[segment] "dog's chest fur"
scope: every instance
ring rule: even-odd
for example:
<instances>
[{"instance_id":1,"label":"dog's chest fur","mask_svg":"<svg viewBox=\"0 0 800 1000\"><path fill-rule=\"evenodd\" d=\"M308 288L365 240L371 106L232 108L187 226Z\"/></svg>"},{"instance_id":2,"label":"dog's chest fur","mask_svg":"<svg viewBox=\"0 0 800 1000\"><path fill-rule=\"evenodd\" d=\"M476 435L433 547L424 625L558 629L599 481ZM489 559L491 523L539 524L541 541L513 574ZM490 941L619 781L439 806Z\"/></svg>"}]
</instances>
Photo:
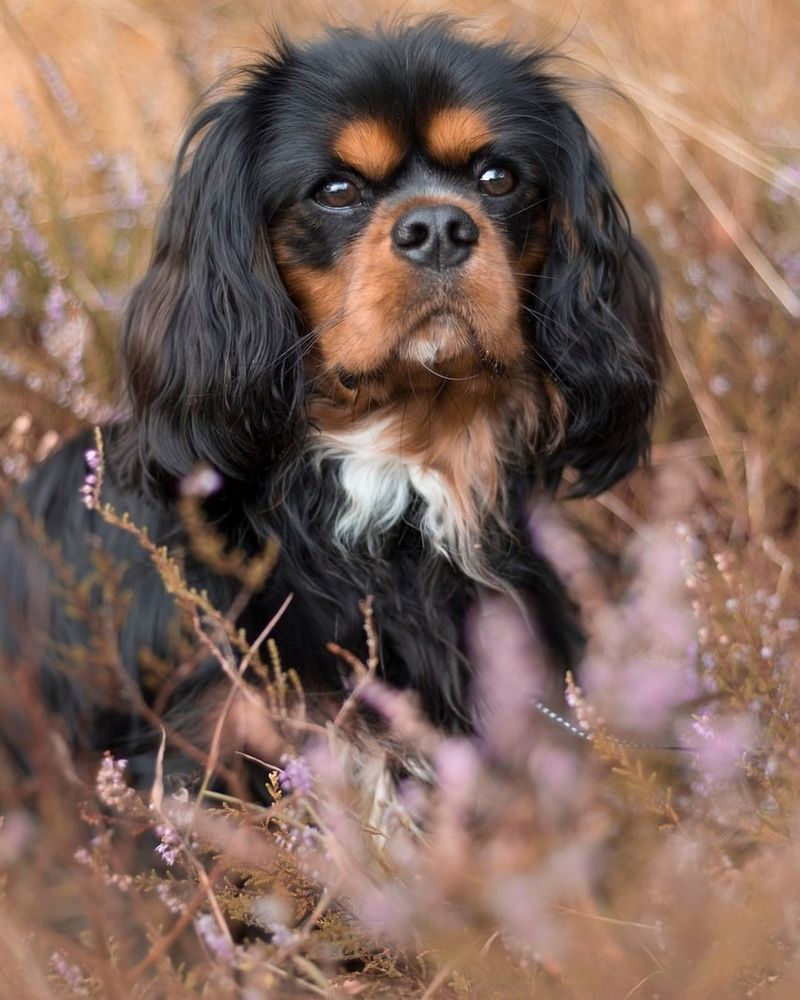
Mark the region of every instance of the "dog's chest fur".
<instances>
[{"instance_id":1,"label":"dog's chest fur","mask_svg":"<svg viewBox=\"0 0 800 1000\"><path fill-rule=\"evenodd\" d=\"M314 443L319 462L333 463L341 494L334 526L335 541L347 551L360 544L373 553L379 553L383 538L403 521L413 521L428 546L457 564L470 577L480 576L480 528L485 514L480 510L482 485L479 480L479 466L476 462L475 481L455 482L452 475L452 464L443 463L438 467L404 448L395 423L387 416L361 421L349 428L320 432ZM468 437L460 446L468 450L471 442Z\"/></svg>"},{"instance_id":2,"label":"dog's chest fur","mask_svg":"<svg viewBox=\"0 0 800 1000\"><path fill-rule=\"evenodd\" d=\"M364 540L370 550L376 550L382 537L406 517L417 497L421 503L420 530L434 548L449 553L458 548L467 527L459 516L451 489L444 476L437 469L424 467L422 463L392 447L390 421L377 419L334 433L321 433L315 443L320 460L335 463L343 502L334 524L335 539L346 549Z\"/></svg>"}]
</instances>

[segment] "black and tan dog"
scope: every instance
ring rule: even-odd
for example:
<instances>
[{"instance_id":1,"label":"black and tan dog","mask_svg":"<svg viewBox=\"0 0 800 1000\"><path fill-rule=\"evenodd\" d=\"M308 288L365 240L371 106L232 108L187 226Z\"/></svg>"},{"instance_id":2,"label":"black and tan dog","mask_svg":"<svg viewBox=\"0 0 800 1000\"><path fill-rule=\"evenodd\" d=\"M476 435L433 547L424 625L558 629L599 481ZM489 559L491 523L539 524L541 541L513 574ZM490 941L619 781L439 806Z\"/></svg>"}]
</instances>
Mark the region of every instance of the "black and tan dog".
<instances>
[{"instance_id":1,"label":"black and tan dog","mask_svg":"<svg viewBox=\"0 0 800 1000\"><path fill-rule=\"evenodd\" d=\"M199 113L184 142L149 270L134 291L125 318L122 349L129 418L107 429L105 498L147 530L155 542L180 549L184 531L174 503L181 481L201 464L217 471L221 483L206 511L233 546L256 552L271 535L281 540L278 566L239 618L253 637L289 592L295 597L275 633L285 662L297 668L310 696L341 692L340 673L327 641L358 651L364 646L359 600L371 593L380 633L380 671L392 685L415 690L431 719L448 730L471 727L473 669L464 642L464 618L481 593L504 592L531 609L558 668L574 662L581 634L556 572L528 543L526 506L537 491L551 491L571 467L580 493L598 493L629 472L646 453L659 380L662 332L657 280L648 256L634 237L593 141L542 55L501 44L474 44L441 20L371 33L338 30L303 48L284 43L245 73L237 90ZM86 623L71 616L48 568L36 544L10 515L3 530L4 628L13 653L37 663L51 707L69 721L73 741L130 755L153 743L148 723L127 705L96 698L90 676L79 680L63 669L63 651L97 645ZM104 521L80 501L88 439L80 439L44 463L24 490L23 501L79 579L88 574L94 545L111 555L131 604L116 629L121 663L137 686L145 655L170 657L174 604L137 540ZM201 665L173 694L168 715L177 729L221 678L214 662ZM189 578L223 609L231 603L235 585L187 556Z\"/></svg>"}]
</instances>

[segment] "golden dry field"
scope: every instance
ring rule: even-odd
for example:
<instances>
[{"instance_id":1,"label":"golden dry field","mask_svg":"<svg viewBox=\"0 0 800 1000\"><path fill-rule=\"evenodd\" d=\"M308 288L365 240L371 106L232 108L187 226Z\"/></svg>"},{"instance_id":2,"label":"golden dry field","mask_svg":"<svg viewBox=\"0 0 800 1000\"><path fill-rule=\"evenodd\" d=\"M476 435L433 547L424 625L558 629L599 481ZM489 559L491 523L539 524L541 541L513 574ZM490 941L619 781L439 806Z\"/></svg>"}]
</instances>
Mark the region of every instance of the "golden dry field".
<instances>
[{"instance_id":1,"label":"golden dry field","mask_svg":"<svg viewBox=\"0 0 800 1000\"><path fill-rule=\"evenodd\" d=\"M656 423L651 465L597 499L565 501L540 513L543 538L582 608L591 638L580 689L568 691L569 712L591 738L580 740L539 716L504 765L484 758L474 741L432 733L409 704L391 701L385 713L399 743L435 749L439 784L409 793L424 798L424 831L395 815L390 838L377 836L363 816L364 761L335 728L313 752L298 746L286 752L293 791L269 809L210 798L185 830L163 802L126 788L123 764L107 757L93 787L72 771L64 742L44 740L35 775L23 788L0 760L0 1000L62 998L413 998L427 1000L793 1000L800 995L800 387L800 7L795 0L582 0L427 4L187 2L128 0L0 0L0 503L6 502L34 464L80 428L104 422L115 414L116 343L126 295L147 264L155 221L184 126L210 86L265 48L275 25L294 38L314 37L327 23L356 25L445 11L481 38L509 38L558 50L553 70L575 81L575 101L602 146L635 230L654 255L662 275L670 345L669 378ZM487 668L499 691L498 730L516 727L514 648L500 624L488 637ZM0 723L25 693L16 673L0 671ZM275 656L270 698L287 682ZM636 748L624 742L685 746L681 751ZM179 790L172 807L193 810Z\"/></svg>"}]
</instances>

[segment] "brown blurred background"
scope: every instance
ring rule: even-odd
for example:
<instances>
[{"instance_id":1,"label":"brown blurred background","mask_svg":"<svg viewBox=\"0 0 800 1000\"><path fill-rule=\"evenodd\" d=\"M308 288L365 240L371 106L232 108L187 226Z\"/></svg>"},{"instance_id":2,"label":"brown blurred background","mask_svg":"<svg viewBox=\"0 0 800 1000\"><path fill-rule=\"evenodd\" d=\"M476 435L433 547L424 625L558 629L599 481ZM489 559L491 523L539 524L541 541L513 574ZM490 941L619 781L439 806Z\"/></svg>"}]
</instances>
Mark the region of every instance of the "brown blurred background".
<instances>
[{"instance_id":1,"label":"brown blurred background","mask_svg":"<svg viewBox=\"0 0 800 1000\"><path fill-rule=\"evenodd\" d=\"M587 0L387 4L347 3L161 2L154 0L1 0L0 5L0 95L6 163L24 195L29 221L48 248L57 278L84 319L82 354L85 397L76 407L72 390L58 385L70 344L43 344L53 279L21 268L24 304L0 325L0 431L24 410L39 431L66 432L87 419L107 414L100 402L112 399L115 333L126 291L145 266L154 218L183 128L193 106L220 76L254 58L276 25L293 37L313 36L327 23L357 23L443 11L465 19L469 31L554 48L568 58L556 64L557 71L583 82L576 99L603 146L635 226L657 257L664 274L674 359L670 388L657 431L656 462L697 455L708 459L713 484L724 487L724 520L744 535L791 531L795 524L800 467L794 454L794 376L800 353L791 334L800 316L800 126L796 110L800 18L795 0L675 0L669 3Z\"/></svg>"},{"instance_id":2,"label":"brown blurred background","mask_svg":"<svg viewBox=\"0 0 800 1000\"><path fill-rule=\"evenodd\" d=\"M464 957L489 954L488 976L518 976L503 950L477 947L487 928L481 878L493 903L497 870L521 900L536 902L533 887L574 884L574 844L602 845L603 893L562 914L563 966L536 951L537 997L788 998L798 997L798 871L800 594L798 587L800 496L800 117L797 110L800 16L797 0L499 0L406 4L205 2L142 0L0 0L0 505L37 461L77 428L114 413L116 341L126 294L147 263L155 219L183 128L209 85L263 49L275 24L294 37L314 36L327 23L357 23L443 11L465 19L469 32L555 48L565 56L553 68L578 82L575 99L602 144L632 221L663 273L672 357L669 383L657 424L652 470L639 472L600 499L561 505L582 525L556 559L594 621L595 650L610 668L604 718L616 729L615 704L646 705L648 684L683 640L669 613L684 609L697 634L675 661L696 671L722 719L716 743L707 714L699 731L710 755L730 768L705 780L667 765L657 774L618 746L600 748L609 771L561 771L533 762L534 791L512 787L504 807L491 819L505 786L482 779L475 797L496 838L463 856L450 828L429 871L460 869L477 908L458 939L449 898L439 903L453 964L434 974L437 937L423 939L415 992L400 992L392 954L385 952L387 992L368 993L348 979L346 996L508 999L506 988L438 988ZM17 784L0 788L0 890L0 998L62 995L78 964L115 997L207 995L209 962L188 974L186 990L164 965L165 992L139 976L131 954L145 936L157 957L165 912L144 880L137 904L117 892L105 868L74 861L88 834L68 822L76 795L63 764L47 760L39 775L41 823L24 809ZM759 752L748 756L724 734L743 720L759 727ZM86 907L96 936L78 947L73 913ZM620 603L630 577L624 556L634 538L643 569ZM571 803L550 845L546 805ZM14 707L21 690L9 672L0 705ZM680 555L664 557L658 538L680 539ZM36 969L59 973L52 995ZM554 847L556 877L539 875ZM529 837L528 814L546 830L539 839ZM127 986L117 988L120 968L134 968ZM348 952L351 925L337 932ZM119 836L103 865L119 856Z\"/></svg>"}]
</instances>

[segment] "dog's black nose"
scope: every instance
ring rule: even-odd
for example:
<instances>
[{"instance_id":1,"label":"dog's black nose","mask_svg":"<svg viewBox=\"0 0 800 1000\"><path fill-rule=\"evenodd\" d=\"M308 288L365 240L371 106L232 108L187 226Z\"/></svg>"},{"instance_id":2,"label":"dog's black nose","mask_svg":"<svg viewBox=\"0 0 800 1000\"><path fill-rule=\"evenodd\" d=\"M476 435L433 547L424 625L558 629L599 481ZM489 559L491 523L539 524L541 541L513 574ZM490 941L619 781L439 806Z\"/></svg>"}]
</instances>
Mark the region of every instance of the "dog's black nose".
<instances>
[{"instance_id":1,"label":"dog's black nose","mask_svg":"<svg viewBox=\"0 0 800 1000\"><path fill-rule=\"evenodd\" d=\"M479 231L474 221L466 211L453 204L429 204L414 207L397 220L392 229L392 238L395 249L416 265L442 270L460 265L468 259L478 239Z\"/></svg>"}]
</instances>

